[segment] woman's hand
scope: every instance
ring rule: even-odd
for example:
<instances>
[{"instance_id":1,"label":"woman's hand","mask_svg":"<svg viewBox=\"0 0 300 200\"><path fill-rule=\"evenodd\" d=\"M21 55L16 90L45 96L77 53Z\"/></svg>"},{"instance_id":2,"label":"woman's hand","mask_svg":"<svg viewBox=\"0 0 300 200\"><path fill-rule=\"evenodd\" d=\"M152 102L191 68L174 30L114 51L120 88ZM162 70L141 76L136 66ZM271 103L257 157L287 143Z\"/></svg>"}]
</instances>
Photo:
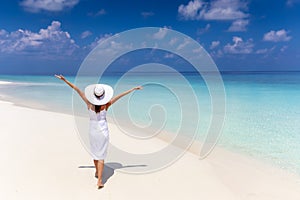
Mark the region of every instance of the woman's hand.
<instances>
[{"instance_id":1,"label":"woman's hand","mask_svg":"<svg viewBox=\"0 0 300 200\"><path fill-rule=\"evenodd\" d=\"M77 86L70 82L62 75L56 75L55 73L55 77L61 80L62 80L73 89L76 91L87 105L89 107L91 105L85 96L84 92L81 91Z\"/></svg>"},{"instance_id":2,"label":"woman's hand","mask_svg":"<svg viewBox=\"0 0 300 200\"><path fill-rule=\"evenodd\" d=\"M136 90L140 90L144 88L142 86L138 86L131 89Z\"/></svg>"},{"instance_id":3,"label":"woman's hand","mask_svg":"<svg viewBox=\"0 0 300 200\"><path fill-rule=\"evenodd\" d=\"M66 80L64 76L62 75L56 75L55 73L55 77L57 77L57 78L62 80L65 81Z\"/></svg>"}]
</instances>

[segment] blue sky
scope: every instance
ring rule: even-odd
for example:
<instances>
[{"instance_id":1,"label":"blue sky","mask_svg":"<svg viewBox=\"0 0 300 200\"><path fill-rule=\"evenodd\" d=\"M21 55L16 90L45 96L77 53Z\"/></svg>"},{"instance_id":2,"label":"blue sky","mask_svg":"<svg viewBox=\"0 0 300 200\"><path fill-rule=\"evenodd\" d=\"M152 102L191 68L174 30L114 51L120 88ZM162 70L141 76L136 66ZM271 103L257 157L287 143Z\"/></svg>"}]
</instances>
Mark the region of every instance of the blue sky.
<instances>
[{"instance_id":1,"label":"blue sky","mask_svg":"<svg viewBox=\"0 0 300 200\"><path fill-rule=\"evenodd\" d=\"M0 74L51 74L55 73L74 74L89 51L93 49L99 40L129 29L144 27L166 27L183 33L198 41L212 57L221 71L257 71L300 70L300 28L299 24L300 16L300 0L216 0L210 1L198 0L82 0L7 0L2 2L0 10Z\"/></svg>"}]
</instances>

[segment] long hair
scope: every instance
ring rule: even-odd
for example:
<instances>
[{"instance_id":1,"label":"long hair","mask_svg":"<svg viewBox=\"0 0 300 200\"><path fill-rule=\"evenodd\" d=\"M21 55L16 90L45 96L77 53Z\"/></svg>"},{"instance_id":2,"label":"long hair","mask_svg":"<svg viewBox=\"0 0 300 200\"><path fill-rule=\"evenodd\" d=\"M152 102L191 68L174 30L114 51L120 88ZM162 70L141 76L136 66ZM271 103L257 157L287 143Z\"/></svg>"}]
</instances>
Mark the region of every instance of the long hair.
<instances>
[{"instance_id":1,"label":"long hair","mask_svg":"<svg viewBox=\"0 0 300 200\"><path fill-rule=\"evenodd\" d=\"M101 108L101 105L95 105L95 111L96 113L100 112Z\"/></svg>"}]
</instances>

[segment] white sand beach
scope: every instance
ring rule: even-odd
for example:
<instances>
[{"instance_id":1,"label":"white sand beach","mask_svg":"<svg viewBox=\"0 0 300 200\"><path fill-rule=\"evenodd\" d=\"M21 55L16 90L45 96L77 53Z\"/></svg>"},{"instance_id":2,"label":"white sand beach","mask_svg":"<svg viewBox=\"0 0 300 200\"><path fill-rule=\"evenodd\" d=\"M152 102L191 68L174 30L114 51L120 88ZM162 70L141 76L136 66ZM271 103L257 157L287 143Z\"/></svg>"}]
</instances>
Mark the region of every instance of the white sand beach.
<instances>
[{"instance_id":1,"label":"white sand beach","mask_svg":"<svg viewBox=\"0 0 300 200\"><path fill-rule=\"evenodd\" d=\"M242 155L217 148L205 160L199 160L197 155L187 152L172 165L157 172L139 175L124 173L117 169L105 167L104 174L106 181L105 188L97 190L92 159L88 153L81 144L75 128L73 116L69 115L17 106L8 102L0 101L0 120L1 124L0 129L1 136L0 151L1 158L0 173L0 199L6 200L15 199L25 200L46 199L90 199L110 199L114 200L127 199L133 200L142 199L151 199L174 200L178 199L241 200L300 200L300 178L296 175ZM129 143L115 125L110 122L111 142L117 144L122 137L122 143ZM153 139L146 144L145 149L155 149L158 143L164 143L158 139ZM110 166L115 165L111 162Z\"/></svg>"}]
</instances>

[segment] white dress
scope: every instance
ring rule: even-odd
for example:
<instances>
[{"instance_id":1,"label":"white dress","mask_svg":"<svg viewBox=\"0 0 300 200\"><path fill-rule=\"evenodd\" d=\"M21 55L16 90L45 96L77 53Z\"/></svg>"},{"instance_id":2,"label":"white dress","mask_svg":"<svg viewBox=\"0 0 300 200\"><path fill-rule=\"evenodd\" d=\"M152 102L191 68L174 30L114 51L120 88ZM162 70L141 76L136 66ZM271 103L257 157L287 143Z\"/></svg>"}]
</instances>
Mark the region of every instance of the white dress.
<instances>
[{"instance_id":1,"label":"white dress","mask_svg":"<svg viewBox=\"0 0 300 200\"><path fill-rule=\"evenodd\" d=\"M89 136L91 152L92 156L94 160L103 160L106 158L108 145L109 143L109 132L106 119L106 112L108 112L104 109L97 113L94 111L88 108L89 112L90 122L89 132Z\"/></svg>"}]
</instances>

